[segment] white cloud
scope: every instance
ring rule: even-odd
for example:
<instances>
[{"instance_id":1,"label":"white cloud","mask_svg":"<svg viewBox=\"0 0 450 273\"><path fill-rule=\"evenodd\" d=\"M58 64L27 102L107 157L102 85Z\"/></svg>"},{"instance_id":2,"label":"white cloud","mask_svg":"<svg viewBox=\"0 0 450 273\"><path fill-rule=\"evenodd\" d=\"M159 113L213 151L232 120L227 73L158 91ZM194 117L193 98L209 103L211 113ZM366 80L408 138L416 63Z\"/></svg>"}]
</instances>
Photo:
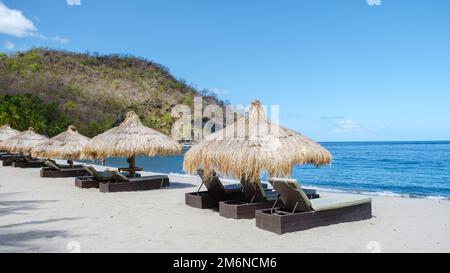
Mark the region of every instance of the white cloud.
<instances>
[{"instance_id":1,"label":"white cloud","mask_svg":"<svg viewBox=\"0 0 450 273\"><path fill-rule=\"evenodd\" d=\"M15 48L15 44L9 41L6 41L4 44L4 48L7 50L13 50Z\"/></svg>"},{"instance_id":2,"label":"white cloud","mask_svg":"<svg viewBox=\"0 0 450 273\"><path fill-rule=\"evenodd\" d=\"M80 6L81 4L81 0L66 0L67 4L71 6Z\"/></svg>"},{"instance_id":3,"label":"white cloud","mask_svg":"<svg viewBox=\"0 0 450 273\"><path fill-rule=\"evenodd\" d=\"M370 6L380 6L381 4L381 0L367 0L367 4Z\"/></svg>"},{"instance_id":4,"label":"white cloud","mask_svg":"<svg viewBox=\"0 0 450 273\"><path fill-rule=\"evenodd\" d=\"M53 39L53 41L57 42L61 44L65 44L68 43L69 40L66 38L61 37L57 36L56 35Z\"/></svg>"},{"instance_id":5,"label":"white cloud","mask_svg":"<svg viewBox=\"0 0 450 273\"><path fill-rule=\"evenodd\" d=\"M39 36L37 29L31 20L27 19L22 13L21 11L13 9L8 8L4 3L0 1L0 34L5 34L14 36L18 37L35 36Z\"/></svg>"},{"instance_id":6,"label":"white cloud","mask_svg":"<svg viewBox=\"0 0 450 273\"><path fill-rule=\"evenodd\" d=\"M364 131L368 131L369 129L363 125L353 122L355 121L350 120L346 119L348 120L339 120L336 124L335 128L332 130L337 133L344 132Z\"/></svg>"},{"instance_id":7,"label":"white cloud","mask_svg":"<svg viewBox=\"0 0 450 273\"><path fill-rule=\"evenodd\" d=\"M217 88L214 88L210 89L210 91L217 95L222 95L231 93L228 91L230 90Z\"/></svg>"},{"instance_id":8,"label":"white cloud","mask_svg":"<svg viewBox=\"0 0 450 273\"><path fill-rule=\"evenodd\" d=\"M374 128L370 128L362 124L355 122L352 120L348 119L343 116L323 116L321 118L332 131L336 133L355 132L365 132L370 131Z\"/></svg>"}]
</instances>

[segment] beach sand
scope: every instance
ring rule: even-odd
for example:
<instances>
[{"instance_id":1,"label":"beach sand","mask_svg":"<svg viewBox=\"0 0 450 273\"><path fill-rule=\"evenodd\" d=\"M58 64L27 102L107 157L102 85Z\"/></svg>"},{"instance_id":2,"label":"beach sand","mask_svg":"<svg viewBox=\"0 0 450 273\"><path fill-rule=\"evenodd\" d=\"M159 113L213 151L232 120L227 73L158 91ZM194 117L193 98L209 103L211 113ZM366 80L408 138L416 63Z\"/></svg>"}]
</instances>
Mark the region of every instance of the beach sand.
<instances>
[{"instance_id":1,"label":"beach sand","mask_svg":"<svg viewBox=\"0 0 450 273\"><path fill-rule=\"evenodd\" d=\"M0 252L70 252L75 249L84 252L284 252L368 252L372 251L391 252L450 252L450 201L388 197L373 197L373 219L361 222L347 223L314 229L280 236L256 228L254 220L231 220L220 217L216 211L191 209L184 204L184 193L195 191L200 182L196 177L170 176L172 186L166 189L142 192L103 194L96 189L82 190L74 187L74 178L53 179L39 178L39 169L17 169L9 167L0 167ZM321 192L322 196L337 194Z\"/></svg>"}]
</instances>

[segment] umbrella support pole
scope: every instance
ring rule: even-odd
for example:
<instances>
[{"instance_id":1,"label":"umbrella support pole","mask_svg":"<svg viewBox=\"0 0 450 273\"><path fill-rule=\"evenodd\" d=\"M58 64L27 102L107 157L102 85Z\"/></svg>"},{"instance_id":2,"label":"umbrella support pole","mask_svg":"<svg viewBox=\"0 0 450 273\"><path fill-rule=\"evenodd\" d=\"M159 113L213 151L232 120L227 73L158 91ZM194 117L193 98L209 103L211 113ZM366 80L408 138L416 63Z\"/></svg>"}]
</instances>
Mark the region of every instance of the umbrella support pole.
<instances>
[{"instance_id":1,"label":"umbrella support pole","mask_svg":"<svg viewBox=\"0 0 450 273\"><path fill-rule=\"evenodd\" d=\"M74 164L73 160L67 160L67 162L72 169L74 165Z\"/></svg>"},{"instance_id":2,"label":"umbrella support pole","mask_svg":"<svg viewBox=\"0 0 450 273\"><path fill-rule=\"evenodd\" d=\"M129 173L130 177L134 177L135 176L136 168L135 160L135 156L131 156L133 157L128 158L129 168Z\"/></svg>"}]
</instances>

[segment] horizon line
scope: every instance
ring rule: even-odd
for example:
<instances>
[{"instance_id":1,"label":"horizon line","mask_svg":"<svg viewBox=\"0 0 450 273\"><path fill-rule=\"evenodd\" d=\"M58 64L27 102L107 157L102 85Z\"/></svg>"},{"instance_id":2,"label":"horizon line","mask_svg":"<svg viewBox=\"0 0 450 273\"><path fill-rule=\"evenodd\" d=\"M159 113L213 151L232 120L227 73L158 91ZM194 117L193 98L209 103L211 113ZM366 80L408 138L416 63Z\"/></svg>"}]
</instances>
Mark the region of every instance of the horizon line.
<instances>
[{"instance_id":1,"label":"horizon line","mask_svg":"<svg viewBox=\"0 0 450 273\"><path fill-rule=\"evenodd\" d=\"M417 142L415 143L422 142L450 142L450 138L449 140L339 140L331 141L333 140L325 141L316 141L319 143L358 143L381 142Z\"/></svg>"}]
</instances>

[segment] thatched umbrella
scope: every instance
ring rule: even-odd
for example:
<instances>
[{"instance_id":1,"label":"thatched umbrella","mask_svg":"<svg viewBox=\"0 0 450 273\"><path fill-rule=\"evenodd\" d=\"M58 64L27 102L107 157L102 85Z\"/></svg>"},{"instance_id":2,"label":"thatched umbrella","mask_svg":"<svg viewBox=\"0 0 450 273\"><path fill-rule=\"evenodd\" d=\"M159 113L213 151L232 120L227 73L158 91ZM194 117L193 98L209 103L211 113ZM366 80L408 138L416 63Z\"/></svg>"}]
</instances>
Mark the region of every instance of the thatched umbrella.
<instances>
[{"instance_id":1,"label":"thatched umbrella","mask_svg":"<svg viewBox=\"0 0 450 273\"><path fill-rule=\"evenodd\" d=\"M262 171L267 171L270 176L290 177L294 164L311 164L318 166L329 164L332 158L329 152L319 144L300 134L272 123L267 120L263 107L259 101L254 101L251 106L248 114L222 130L208 136L201 142L195 145L186 153L184 161L184 170L191 174L195 173L200 167L208 173L215 171L225 176L237 178L244 182L258 182Z\"/></svg>"},{"instance_id":2,"label":"thatched umbrella","mask_svg":"<svg viewBox=\"0 0 450 273\"><path fill-rule=\"evenodd\" d=\"M14 136L18 135L20 132L16 130L11 128L9 124L6 124L1 127L0 128L0 142L1 142Z\"/></svg>"},{"instance_id":3,"label":"thatched umbrella","mask_svg":"<svg viewBox=\"0 0 450 273\"><path fill-rule=\"evenodd\" d=\"M29 152L37 145L43 141L47 140L48 138L44 136L38 134L33 131L33 128L29 128L29 129L3 141L0 144L0 149L9 151L10 152L15 152L24 154Z\"/></svg>"},{"instance_id":4,"label":"thatched umbrella","mask_svg":"<svg viewBox=\"0 0 450 273\"><path fill-rule=\"evenodd\" d=\"M69 126L68 130L52 138L42 142L40 144L33 148L31 152L33 156L50 158L54 157L59 159L66 160L70 166L73 166L73 161L80 158L82 149L88 143L90 139L78 133L77 129L73 126Z\"/></svg>"},{"instance_id":5,"label":"thatched umbrella","mask_svg":"<svg viewBox=\"0 0 450 273\"><path fill-rule=\"evenodd\" d=\"M83 149L82 153L84 158L95 159L103 159L109 157L124 157L128 158L130 176L134 176L136 170L135 161L136 156L174 155L180 153L182 148L180 144L171 138L153 129L147 127L142 124L138 116L135 112L132 111L127 113L125 120L120 125L105 132L93 138Z\"/></svg>"}]
</instances>

